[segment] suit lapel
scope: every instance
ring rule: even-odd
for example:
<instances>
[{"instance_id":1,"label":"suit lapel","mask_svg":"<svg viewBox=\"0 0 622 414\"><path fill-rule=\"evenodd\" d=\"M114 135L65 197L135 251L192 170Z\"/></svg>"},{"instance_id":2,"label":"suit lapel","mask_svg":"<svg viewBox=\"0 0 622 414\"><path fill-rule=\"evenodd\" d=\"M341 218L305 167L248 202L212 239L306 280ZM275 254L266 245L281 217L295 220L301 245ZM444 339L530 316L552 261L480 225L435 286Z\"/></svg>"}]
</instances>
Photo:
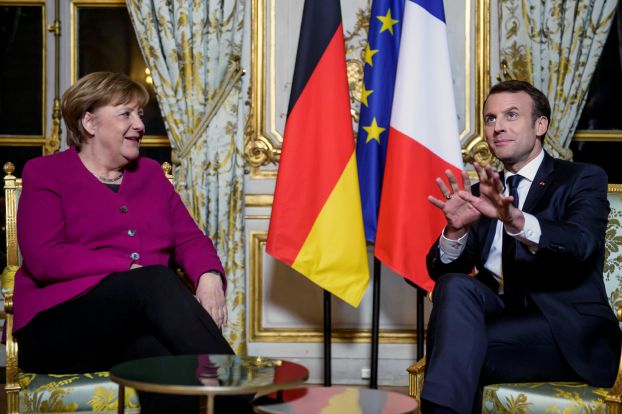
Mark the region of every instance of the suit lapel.
<instances>
[{"instance_id":1,"label":"suit lapel","mask_svg":"<svg viewBox=\"0 0 622 414\"><path fill-rule=\"evenodd\" d=\"M554 170L554 160L545 152L544 158L538 170L529 190L527 197L523 206L523 211L528 212L532 211L539 201L551 186L554 176L553 174Z\"/></svg>"}]
</instances>

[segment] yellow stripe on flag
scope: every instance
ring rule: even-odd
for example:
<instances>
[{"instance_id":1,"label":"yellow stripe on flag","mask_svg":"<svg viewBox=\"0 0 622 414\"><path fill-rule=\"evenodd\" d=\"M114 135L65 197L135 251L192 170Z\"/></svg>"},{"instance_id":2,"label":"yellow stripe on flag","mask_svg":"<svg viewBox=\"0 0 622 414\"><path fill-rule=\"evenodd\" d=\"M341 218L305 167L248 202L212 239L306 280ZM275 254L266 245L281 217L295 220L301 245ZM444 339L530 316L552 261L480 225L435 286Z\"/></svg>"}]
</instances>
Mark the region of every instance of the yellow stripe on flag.
<instances>
[{"instance_id":1,"label":"yellow stripe on flag","mask_svg":"<svg viewBox=\"0 0 622 414\"><path fill-rule=\"evenodd\" d=\"M356 158L353 153L335 187L322 208L292 266L296 270L354 307L358 307L367 287L369 279L368 259L363 224L357 174Z\"/></svg>"}]
</instances>

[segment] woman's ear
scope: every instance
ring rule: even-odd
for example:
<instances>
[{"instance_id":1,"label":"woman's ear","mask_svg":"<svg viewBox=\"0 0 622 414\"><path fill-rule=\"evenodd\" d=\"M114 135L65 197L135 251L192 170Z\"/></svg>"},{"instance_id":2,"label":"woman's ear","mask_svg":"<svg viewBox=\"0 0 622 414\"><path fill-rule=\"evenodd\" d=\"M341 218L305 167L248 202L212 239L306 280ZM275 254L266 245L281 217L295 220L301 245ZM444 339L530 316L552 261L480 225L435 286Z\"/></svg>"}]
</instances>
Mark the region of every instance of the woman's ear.
<instances>
[{"instance_id":1,"label":"woman's ear","mask_svg":"<svg viewBox=\"0 0 622 414\"><path fill-rule=\"evenodd\" d=\"M89 112L86 112L80 121L81 122L84 129L89 135L94 135L95 131L97 125L95 115Z\"/></svg>"}]
</instances>

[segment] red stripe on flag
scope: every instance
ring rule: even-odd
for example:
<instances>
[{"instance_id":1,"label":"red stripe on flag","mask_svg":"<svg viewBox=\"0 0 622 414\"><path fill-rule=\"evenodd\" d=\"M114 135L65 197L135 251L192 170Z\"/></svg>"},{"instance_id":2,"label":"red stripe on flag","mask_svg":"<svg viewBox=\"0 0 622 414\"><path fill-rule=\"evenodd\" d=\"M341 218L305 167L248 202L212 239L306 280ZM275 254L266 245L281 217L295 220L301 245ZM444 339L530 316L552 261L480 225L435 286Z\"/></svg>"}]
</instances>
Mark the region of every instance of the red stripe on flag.
<instances>
[{"instance_id":1,"label":"red stripe on flag","mask_svg":"<svg viewBox=\"0 0 622 414\"><path fill-rule=\"evenodd\" d=\"M445 170L450 169L459 177L460 171L415 140L391 127L389 134L389 142L387 158L391 160L391 167L385 170L375 249L375 256L389 268L428 291L433 288L434 283L428 276L425 261L426 255L432 244L440 234L446 222L441 211L428 202L427 196L432 195L440 199L441 195L434 178L445 176Z\"/></svg>"},{"instance_id":2,"label":"red stripe on flag","mask_svg":"<svg viewBox=\"0 0 622 414\"><path fill-rule=\"evenodd\" d=\"M290 265L293 263L319 213L339 179L354 150L354 145L347 78L345 68L345 49L342 25L340 24L287 119L275 195L266 250L273 256Z\"/></svg>"}]
</instances>

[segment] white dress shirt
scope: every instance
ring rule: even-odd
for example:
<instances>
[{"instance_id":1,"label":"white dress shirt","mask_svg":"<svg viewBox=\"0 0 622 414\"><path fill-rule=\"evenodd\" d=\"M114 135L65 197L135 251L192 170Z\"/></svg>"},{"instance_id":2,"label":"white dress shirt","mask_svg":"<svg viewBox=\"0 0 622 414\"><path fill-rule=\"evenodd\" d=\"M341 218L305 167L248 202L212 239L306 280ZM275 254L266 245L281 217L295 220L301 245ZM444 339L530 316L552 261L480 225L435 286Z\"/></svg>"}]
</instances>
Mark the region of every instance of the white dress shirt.
<instances>
[{"instance_id":1,"label":"white dress shirt","mask_svg":"<svg viewBox=\"0 0 622 414\"><path fill-rule=\"evenodd\" d=\"M484 265L488 270L492 272L499 285L499 294L503 293L503 281L501 257L502 243L504 227L501 221L497 221L495 234L488 257ZM530 251L535 252L541 236L541 230L538 219L530 214L523 212L525 219L525 223L521 232L515 234L507 232L509 235L515 238L529 247ZM527 164L517 173L524 177L519 183L518 188L519 204L518 208L522 210L524 203L534 179L544 157L544 151L541 151L537 157L532 160ZM440 258L443 263L449 263L459 257L465 247L468 233L457 240L453 240L446 238L443 231L439 242L440 252ZM506 170L505 169L504 174L505 179L515 174ZM504 194L509 196L507 184L504 190Z\"/></svg>"}]
</instances>

